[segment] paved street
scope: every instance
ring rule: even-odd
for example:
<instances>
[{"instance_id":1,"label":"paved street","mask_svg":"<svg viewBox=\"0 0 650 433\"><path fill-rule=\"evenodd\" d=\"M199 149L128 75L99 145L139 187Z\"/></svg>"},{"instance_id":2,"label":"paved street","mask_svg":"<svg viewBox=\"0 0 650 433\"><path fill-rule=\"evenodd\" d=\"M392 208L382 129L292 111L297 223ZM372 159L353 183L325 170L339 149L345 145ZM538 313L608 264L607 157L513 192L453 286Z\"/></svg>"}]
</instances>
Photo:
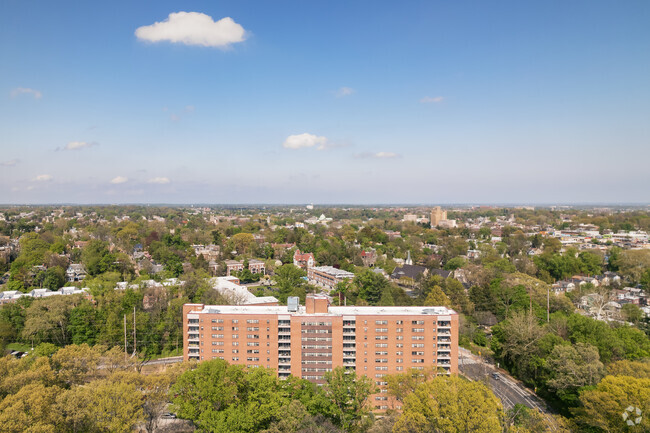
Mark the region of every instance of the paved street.
<instances>
[{"instance_id":1,"label":"paved street","mask_svg":"<svg viewBox=\"0 0 650 433\"><path fill-rule=\"evenodd\" d=\"M520 382L513 378L504 369L499 369L463 348L459 348L459 369L462 374L468 378L475 381L481 381L487 384L501 401L505 409L511 409L516 404L522 404L530 408L537 409L548 415L552 413L544 402ZM495 372L500 377L496 380L493 376ZM550 422L552 418L548 416ZM551 424L555 425L554 420Z\"/></svg>"}]
</instances>

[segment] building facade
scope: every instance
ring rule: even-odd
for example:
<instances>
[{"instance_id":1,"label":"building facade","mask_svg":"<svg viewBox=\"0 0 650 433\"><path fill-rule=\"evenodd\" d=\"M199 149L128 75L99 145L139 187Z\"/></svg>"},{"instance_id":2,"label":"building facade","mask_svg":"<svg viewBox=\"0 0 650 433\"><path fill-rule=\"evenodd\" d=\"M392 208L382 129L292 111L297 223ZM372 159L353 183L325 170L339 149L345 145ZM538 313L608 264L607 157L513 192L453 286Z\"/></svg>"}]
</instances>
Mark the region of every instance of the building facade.
<instances>
[{"instance_id":1,"label":"building facade","mask_svg":"<svg viewBox=\"0 0 650 433\"><path fill-rule=\"evenodd\" d=\"M183 308L183 324L184 360L224 359L230 363L244 365L250 368L263 367L275 369L281 379L291 375L303 378L318 384L324 383L324 375L334 368L341 366L372 378L379 386L381 391L372 397L375 410L388 409L389 404L386 392L386 375L406 372L412 369L458 373L458 314L445 307L348 307L330 306L327 297L320 295L308 295L304 307L290 301L288 306L209 306L201 304L185 304Z\"/></svg>"},{"instance_id":2,"label":"building facade","mask_svg":"<svg viewBox=\"0 0 650 433\"><path fill-rule=\"evenodd\" d=\"M330 266L321 266L315 267L308 268L308 280L314 284L331 289L334 289L337 284L346 280L350 280L354 278L354 273L350 272Z\"/></svg>"},{"instance_id":3,"label":"building facade","mask_svg":"<svg viewBox=\"0 0 650 433\"><path fill-rule=\"evenodd\" d=\"M437 206L431 211L430 220L431 227L436 227L440 225L440 221L447 220L447 211L440 208L440 206Z\"/></svg>"}]
</instances>

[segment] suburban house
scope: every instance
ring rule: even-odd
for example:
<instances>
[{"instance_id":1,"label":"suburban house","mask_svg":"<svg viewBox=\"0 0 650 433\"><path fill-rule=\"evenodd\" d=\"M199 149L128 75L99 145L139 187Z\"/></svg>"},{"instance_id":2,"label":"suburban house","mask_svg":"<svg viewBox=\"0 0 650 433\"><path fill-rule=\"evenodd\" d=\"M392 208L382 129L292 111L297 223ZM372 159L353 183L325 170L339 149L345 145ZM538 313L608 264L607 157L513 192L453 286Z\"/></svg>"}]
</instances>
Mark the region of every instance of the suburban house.
<instances>
[{"instance_id":1,"label":"suburban house","mask_svg":"<svg viewBox=\"0 0 650 433\"><path fill-rule=\"evenodd\" d=\"M87 273L85 268L83 264L70 264L66 271L66 281L71 282L81 281L86 278Z\"/></svg>"},{"instance_id":2,"label":"suburban house","mask_svg":"<svg viewBox=\"0 0 650 433\"><path fill-rule=\"evenodd\" d=\"M315 265L315 261L313 253L303 253L298 249L294 252L293 261L294 266L299 267L305 270Z\"/></svg>"}]
</instances>

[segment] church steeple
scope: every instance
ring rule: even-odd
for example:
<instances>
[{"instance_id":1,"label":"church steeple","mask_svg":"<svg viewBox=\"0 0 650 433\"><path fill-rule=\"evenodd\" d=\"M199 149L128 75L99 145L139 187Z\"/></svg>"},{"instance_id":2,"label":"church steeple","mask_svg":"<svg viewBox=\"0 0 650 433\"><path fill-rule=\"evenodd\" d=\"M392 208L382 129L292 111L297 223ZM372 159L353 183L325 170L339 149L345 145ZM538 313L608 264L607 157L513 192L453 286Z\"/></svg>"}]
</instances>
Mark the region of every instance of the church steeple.
<instances>
[{"instance_id":1,"label":"church steeple","mask_svg":"<svg viewBox=\"0 0 650 433\"><path fill-rule=\"evenodd\" d=\"M407 256L407 258L405 262L406 265L413 265L413 262L411 256L410 250L409 249Z\"/></svg>"}]
</instances>

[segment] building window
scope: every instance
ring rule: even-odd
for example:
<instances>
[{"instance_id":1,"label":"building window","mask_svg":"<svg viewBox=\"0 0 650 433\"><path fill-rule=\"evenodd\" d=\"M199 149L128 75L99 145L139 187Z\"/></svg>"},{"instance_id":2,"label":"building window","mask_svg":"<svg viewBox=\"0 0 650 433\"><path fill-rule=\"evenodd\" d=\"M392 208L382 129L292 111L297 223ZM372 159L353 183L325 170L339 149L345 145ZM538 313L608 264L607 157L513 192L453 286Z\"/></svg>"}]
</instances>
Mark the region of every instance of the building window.
<instances>
[{"instance_id":1,"label":"building window","mask_svg":"<svg viewBox=\"0 0 650 433\"><path fill-rule=\"evenodd\" d=\"M388 323L388 321L386 320L376 320L375 323L377 325L387 325Z\"/></svg>"}]
</instances>

